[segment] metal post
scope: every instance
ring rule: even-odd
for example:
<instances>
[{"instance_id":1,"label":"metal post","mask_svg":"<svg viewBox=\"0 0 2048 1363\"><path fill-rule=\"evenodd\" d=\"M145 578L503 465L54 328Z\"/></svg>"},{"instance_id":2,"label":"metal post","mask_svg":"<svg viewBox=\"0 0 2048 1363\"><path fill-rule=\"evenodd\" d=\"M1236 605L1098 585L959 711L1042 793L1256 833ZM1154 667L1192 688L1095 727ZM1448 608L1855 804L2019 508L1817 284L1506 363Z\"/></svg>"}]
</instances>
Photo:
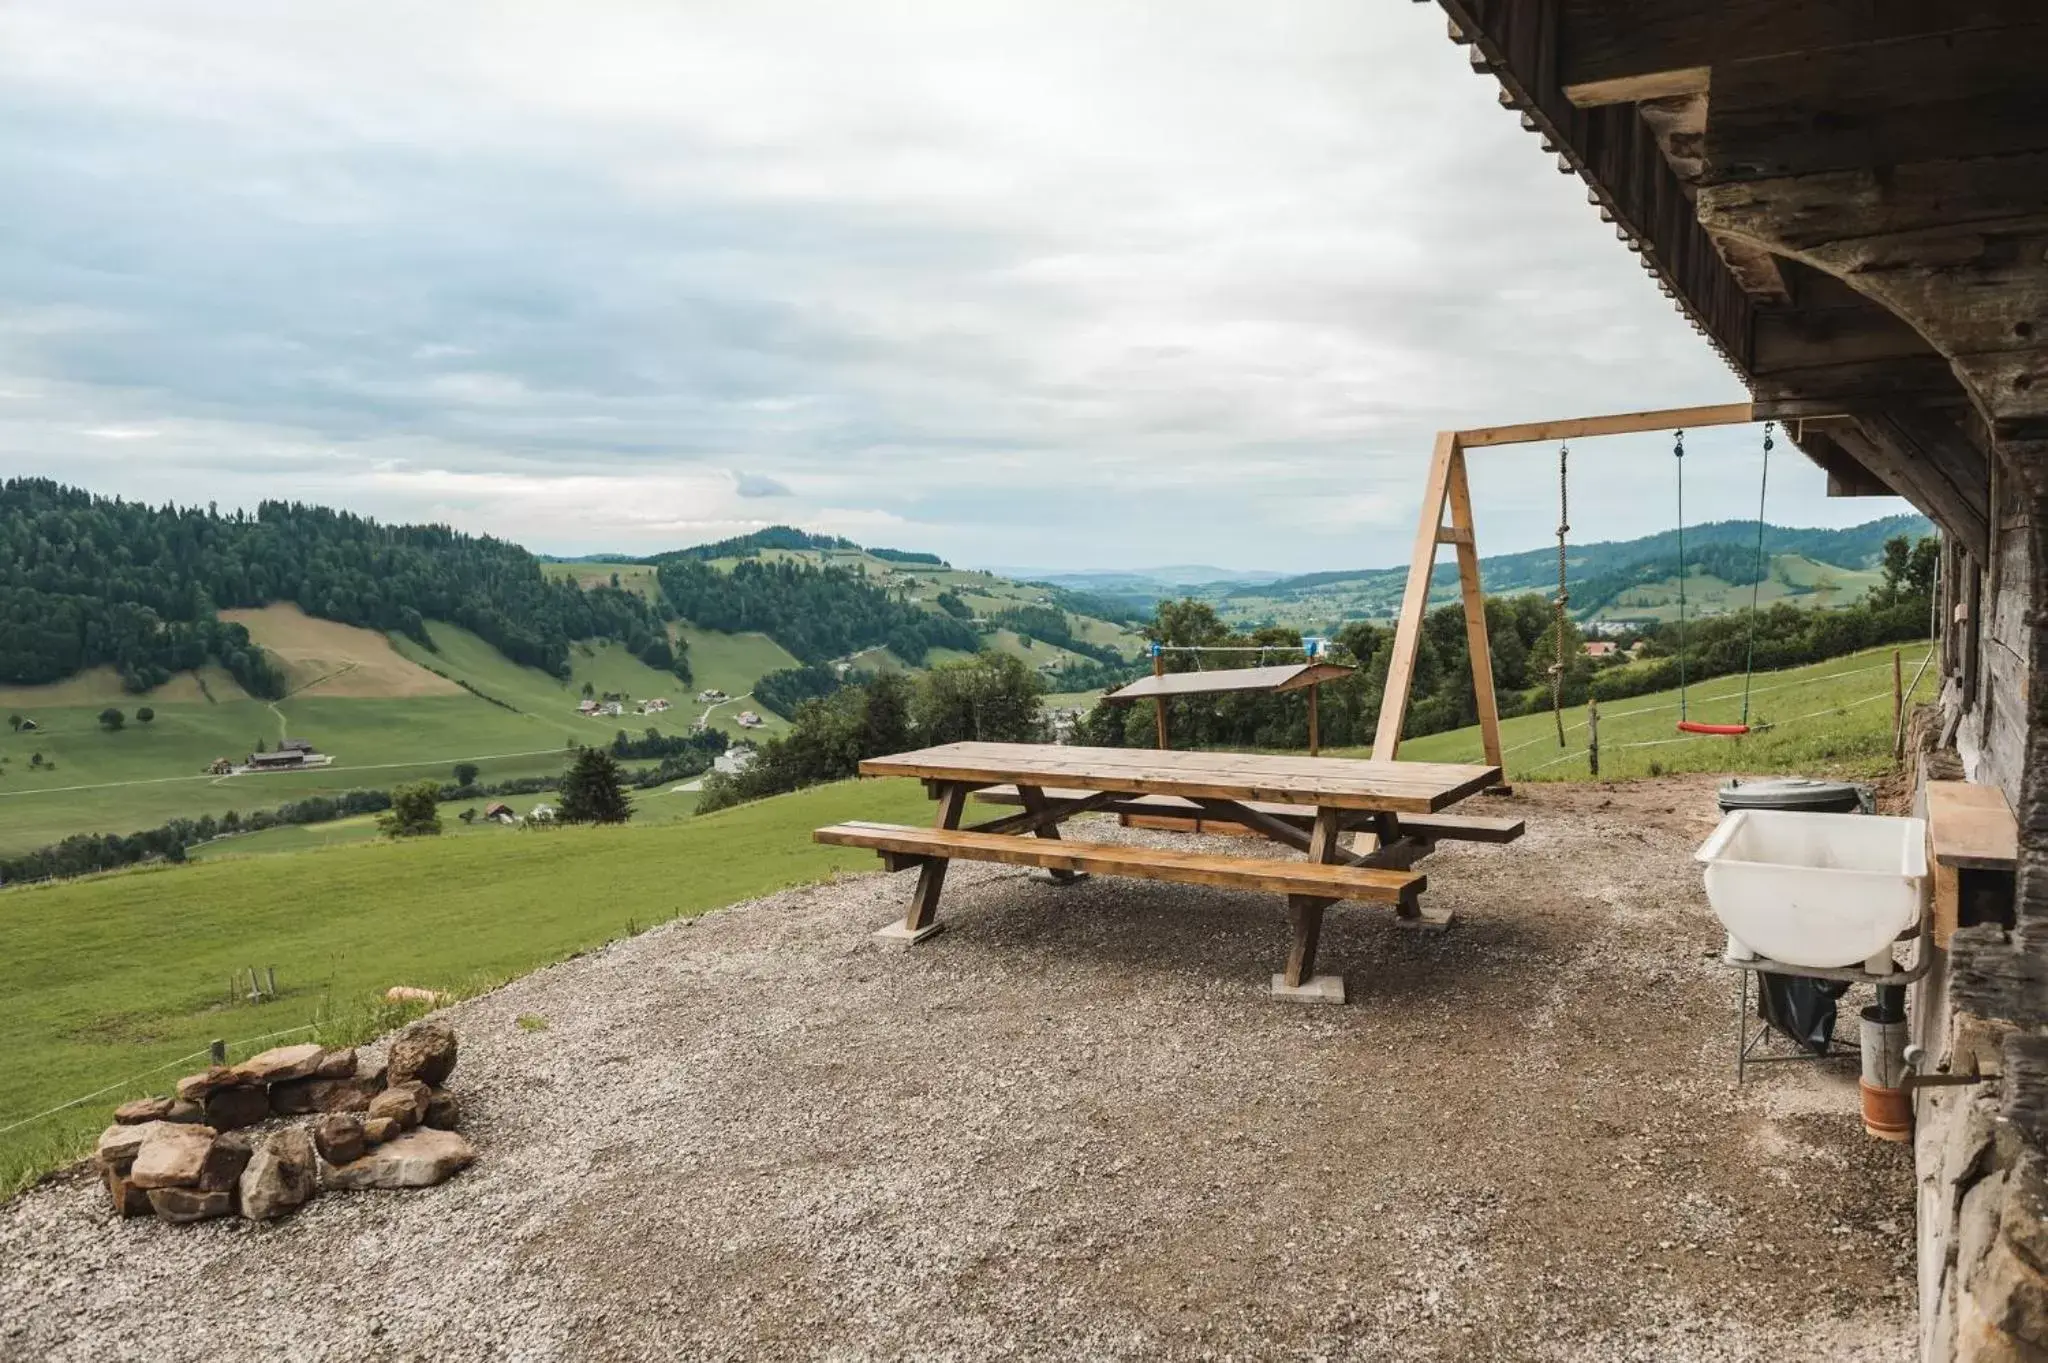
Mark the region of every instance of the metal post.
<instances>
[{"instance_id":1,"label":"metal post","mask_svg":"<svg viewBox=\"0 0 2048 1363\"><path fill-rule=\"evenodd\" d=\"M1155 696L1155 711L1156 745L1159 750L1165 750L1169 747L1166 709L1166 699L1163 693ZM1164 676L1163 651L1156 643L1152 651L1153 674L1157 679Z\"/></svg>"}]
</instances>

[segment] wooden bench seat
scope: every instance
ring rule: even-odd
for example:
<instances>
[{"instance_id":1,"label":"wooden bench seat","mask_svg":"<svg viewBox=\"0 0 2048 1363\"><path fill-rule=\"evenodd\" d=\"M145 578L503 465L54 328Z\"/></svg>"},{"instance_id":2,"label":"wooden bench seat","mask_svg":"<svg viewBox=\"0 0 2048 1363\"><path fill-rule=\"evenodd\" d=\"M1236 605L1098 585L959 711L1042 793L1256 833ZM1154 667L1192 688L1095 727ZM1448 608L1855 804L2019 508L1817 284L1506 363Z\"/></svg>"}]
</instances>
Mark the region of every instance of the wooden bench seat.
<instances>
[{"instance_id":1,"label":"wooden bench seat","mask_svg":"<svg viewBox=\"0 0 2048 1363\"><path fill-rule=\"evenodd\" d=\"M833 845L874 848L895 871L936 859L981 860L1071 872L1127 876L1202 885L1260 890L1324 900L1351 899L1411 906L1427 877L1412 871L1276 860L1256 860L1198 852L856 821L815 829L814 841Z\"/></svg>"},{"instance_id":2,"label":"wooden bench seat","mask_svg":"<svg viewBox=\"0 0 2048 1363\"><path fill-rule=\"evenodd\" d=\"M1237 829L1245 826L1204 811L1191 800L1176 796L1129 795L1098 806L1100 812L1118 814L1128 825L1178 831L1195 831L1196 826ZM1449 814L1403 814L1397 815L1401 835L1431 841L1468 841L1502 844L1516 840L1526 831L1523 820ZM1313 825L1316 810L1310 806L1247 800L1245 807L1308 831ZM973 799L988 804L1015 805L1023 803L1015 785L998 785L976 791ZM1376 817L1371 811L1346 811L1342 825L1345 830L1374 830ZM1073 789L1046 788L1043 795L1052 802L1085 799L1093 792Z\"/></svg>"}]
</instances>

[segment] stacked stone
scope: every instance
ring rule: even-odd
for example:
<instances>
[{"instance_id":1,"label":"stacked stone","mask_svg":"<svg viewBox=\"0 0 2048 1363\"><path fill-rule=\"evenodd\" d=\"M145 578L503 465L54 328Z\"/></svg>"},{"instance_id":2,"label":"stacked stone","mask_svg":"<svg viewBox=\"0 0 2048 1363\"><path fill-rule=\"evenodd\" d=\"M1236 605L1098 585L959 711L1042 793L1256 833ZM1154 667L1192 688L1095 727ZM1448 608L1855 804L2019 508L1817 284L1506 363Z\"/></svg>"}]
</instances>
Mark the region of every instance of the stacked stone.
<instances>
[{"instance_id":1,"label":"stacked stone","mask_svg":"<svg viewBox=\"0 0 2048 1363\"><path fill-rule=\"evenodd\" d=\"M174 1097L148 1098L122 1105L94 1153L116 1214L185 1222L237 1214L252 1220L270 1220L300 1207L322 1189L419 1188L441 1182L474 1160L475 1149L454 1130L460 1116L456 1100L441 1087L455 1066L458 1045L452 1028L437 1019L414 1024L393 1040L383 1069L361 1073L355 1050L330 1051L314 1043L275 1048L233 1067L214 1067L178 1081ZM309 1116L314 1122L272 1130L258 1142L243 1130L280 1117Z\"/></svg>"}]
</instances>

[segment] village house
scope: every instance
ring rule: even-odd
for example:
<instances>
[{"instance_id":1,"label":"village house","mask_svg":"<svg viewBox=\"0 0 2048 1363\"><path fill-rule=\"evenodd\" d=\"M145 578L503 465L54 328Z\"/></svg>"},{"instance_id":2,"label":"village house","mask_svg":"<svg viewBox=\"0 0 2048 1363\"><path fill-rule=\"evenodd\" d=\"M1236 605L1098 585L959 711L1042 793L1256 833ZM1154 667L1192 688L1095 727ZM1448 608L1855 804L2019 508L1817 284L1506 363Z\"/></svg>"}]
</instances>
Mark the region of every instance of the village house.
<instances>
[{"instance_id":1,"label":"village house","mask_svg":"<svg viewBox=\"0 0 2048 1363\"><path fill-rule=\"evenodd\" d=\"M736 717L736 721L741 727L748 728L762 727L764 723L762 718L757 712L750 710L741 710Z\"/></svg>"},{"instance_id":2,"label":"village house","mask_svg":"<svg viewBox=\"0 0 2048 1363\"><path fill-rule=\"evenodd\" d=\"M1618 644L1610 640L1586 640L1582 647L1587 656L1597 659L1603 659L1615 656L1619 650Z\"/></svg>"}]
</instances>

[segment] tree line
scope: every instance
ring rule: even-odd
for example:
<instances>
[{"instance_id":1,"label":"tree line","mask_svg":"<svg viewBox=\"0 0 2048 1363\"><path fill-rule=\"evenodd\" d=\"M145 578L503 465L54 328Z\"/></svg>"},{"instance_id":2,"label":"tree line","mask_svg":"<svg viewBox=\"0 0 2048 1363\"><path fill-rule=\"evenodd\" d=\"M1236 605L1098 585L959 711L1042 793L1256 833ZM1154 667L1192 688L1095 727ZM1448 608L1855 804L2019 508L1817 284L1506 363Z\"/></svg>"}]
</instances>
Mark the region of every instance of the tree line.
<instances>
[{"instance_id":1,"label":"tree line","mask_svg":"<svg viewBox=\"0 0 2048 1363\"><path fill-rule=\"evenodd\" d=\"M282 692L282 675L241 626L218 620L216 611L290 601L314 616L381 631L398 631L431 648L425 620L444 619L474 632L512 660L567 678L573 640L616 639L651 665L689 675L656 608L634 593L603 585L589 590L544 576L536 559L516 544L436 526L394 526L326 508L283 502L262 502L254 512L219 513L214 507L159 507L98 496L40 478L0 482L0 631L9 643L0 653L0 683L35 684L60 680L86 667L110 663L130 690L144 691L212 658L253 694L272 698Z\"/></svg>"},{"instance_id":2,"label":"tree line","mask_svg":"<svg viewBox=\"0 0 2048 1363\"><path fill-rule=\"evenodd\" d=\"M1028 741L1044 737L1043 683L1029 666L1013 655L990 650L968 659L941 665L914 677L897 671L867 677L798 706L789 734L760 744L755 761L737 775L716 772L706 778L697 808L699 813L854 775L860 760L922 746L959 741Z\"/></svg>"},{"instance_id":3,"label":"tree line","mask_svg":"<svg viewBox=\"0 0 2048 1363\"><path fill-rule=\"evenodd\" d=\"M1562 702L1573 706L1676 688L1682 655L1686 677L1693 682L1741 672L1753 657L1758 671L1815 663L1881 644L1927 637L1937 542L1896 537L1883 548L1883 582L1854 607L1807 611L1780 602L1753 615L1747 610L1653 625L1616 637L1619 644L1641 640L1640 659L1603 662L1586 654L1582 627L1566 620ZM1485 609L1498 710L1503 718L1545 710L1552 704L1550 669L1557 659L1555 613L1550 601L1528 593L1486 598ZM1307 736L1306 700L1301 694L1238 693L1174 699L1168 707L1170 739L1178 747L1303 747ZM1453 602L1424 615L1403 732L1408 738L1469 726L1479 719L1462 606ZM1374 737L1392 654L1392 627L1354 621L1336 635L1337 658L1356 665L1352 676L1322 685L1317 716L1320 741L1333 747L1369 745ZM1282 627L1234 633L1204 601L1161 602L1146 637L1179 647L1276 647L1266 661L1300 657L1300 634ZM1109 746L1151 746L1155 741L1152 707L1098 704L1082 721L1078 741ZM1166 653L1168 670L1246 666L1242 653Z\"/></svg>"},{"instance_id":4,"label":"tree line","mask_svg":"<svg viewBox=\"0 0 2048 1363\"><path fill-rule=\"evenodd\" d=\"M824 663L873 647L887 647L907 663L918 664L932 647L974 651L980 642L974 630L962 621L899 601L861 574L844 568L789 561L742 560L726 573L692 557L663 560L657 569L661 590L674 610L700 628L729 632L764 632L804 663Z\"/></svg>"}]
</instances>

